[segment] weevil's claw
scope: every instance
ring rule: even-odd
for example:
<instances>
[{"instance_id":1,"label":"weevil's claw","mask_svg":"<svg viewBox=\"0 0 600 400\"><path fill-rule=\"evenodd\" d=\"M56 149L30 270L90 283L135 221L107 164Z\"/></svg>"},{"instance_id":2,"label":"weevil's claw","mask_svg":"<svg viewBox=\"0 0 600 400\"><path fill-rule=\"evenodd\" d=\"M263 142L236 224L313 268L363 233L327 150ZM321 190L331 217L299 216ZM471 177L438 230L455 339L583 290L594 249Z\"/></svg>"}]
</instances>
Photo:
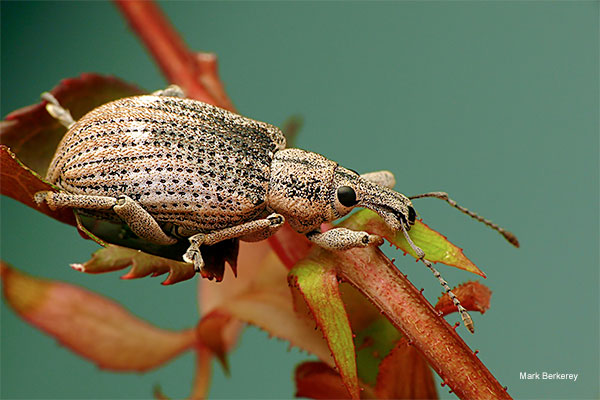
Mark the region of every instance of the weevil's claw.
<instances>
[{"instance_id":1,"label":"weevil's claw","mask_svg":"<svg viewBox=\"0 0 600 400\"><path fill-rule=\"evenodd\" d=\"M201 254L200 247L202 240L202 236L196 235L190 238L190 246L186 252L183 256L183 260L187 263L193 264L195 272L201 273L205 265L204 261Z\"/></svg>"},{"instance_id":2,"label":"weevil's claw","mask_svg":"<svg viewBox=\"0 0 600 400\"><path fill-rule=\"evenodd\" d=\"M193 249L191 245L190 247L183 256L183 260L187 263L193 264L195 272L200 273L205 265L199 249Z\"/></svg>"},{"instance_id":3,"label":"weevil's claw","mask_svg":"<svg viewBox=\"0 0 600 400\"><path fill-rule=\"evenodd\" d=\"M361 239L362 243L364 243L365 247L368 246L379 246L383 244L384 240L381 236L377 235L369 234L365 234L365 236Z\"/></svg>"},{"instance_id":4,"label":"weevil's claw","mask_svg":"<svg viewBox=\"0 0 600 400\"><path fill-rule=\"evenodd\" d=\"M285 219L279 214L274 214L276 213L269 215L267 218L271 224L271 228L275 228L281 226L285 221Z\"/></svg>"},{"instance_id":5,"label":"weevil's claw","mask_svg":"<svg viewBox=\"0 0 600 400\"><path fill-rule=\"evenodd\" d=\"M39 206L40 205L45 201L47 197L50 192L48 191L41 191L34 194L34 199L35 203Z\"/></svg>"}]
</instances>

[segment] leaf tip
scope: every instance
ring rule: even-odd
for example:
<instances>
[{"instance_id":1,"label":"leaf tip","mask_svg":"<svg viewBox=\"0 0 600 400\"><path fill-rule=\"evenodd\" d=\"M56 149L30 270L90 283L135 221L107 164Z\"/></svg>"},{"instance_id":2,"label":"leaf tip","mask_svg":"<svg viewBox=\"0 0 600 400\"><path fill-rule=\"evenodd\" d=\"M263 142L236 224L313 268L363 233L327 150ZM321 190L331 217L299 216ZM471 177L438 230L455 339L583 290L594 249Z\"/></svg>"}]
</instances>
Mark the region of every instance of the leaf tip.
<instances>
[{"instance_id":1,"label":"leaf tip","mask_svg":"<svg viewBox=\"0 0 600 400\"><path fill-rule=\"evenodd\" d=\"M165 280L161 282L161 285L166 286L172 285L179 282L176 278L175 280L173 276L172 278L172 274L170 273Z\"/></svg>"},{"instance_id":2,"label":"leaf tip","mask_svg":"<svg viewBox=\"0 0 600 400\"><path fill-rule=\"evenodd\" d=\"M131 270L124 275L120 276L120 279L125 280L129 280L137 278L137 277Z\"/></svg>"},{"instance_id":3,"label":"leaf tip","mask_svg":"<svg viewBox=\"0 0 600 400\"><path fill-rule=\"evenodd\" d=\"M74 263L70 264L70 267L75 270L81 272L86 272L85 265L80 263Z\"/></svg>"}]
</instances>

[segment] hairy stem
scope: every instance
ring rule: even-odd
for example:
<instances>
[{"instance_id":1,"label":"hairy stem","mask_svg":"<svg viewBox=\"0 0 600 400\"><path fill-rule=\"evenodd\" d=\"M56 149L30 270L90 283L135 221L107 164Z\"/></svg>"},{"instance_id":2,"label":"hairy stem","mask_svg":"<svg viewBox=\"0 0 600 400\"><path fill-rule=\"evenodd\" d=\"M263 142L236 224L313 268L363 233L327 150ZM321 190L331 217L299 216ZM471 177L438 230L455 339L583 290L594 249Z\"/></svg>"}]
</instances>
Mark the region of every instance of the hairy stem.
<instances>
[{"instance_id":1,"label":"hairy stem","mask_svg":"<svg viewBox=\"0 0 600 400\"><path fill-rule=\"evenodd\" d=\"M379 249L354 249L336 254L332 261L337 264L338 276L350 283L363 293L424 356L448 386L462 399L472 399L491 398L506 399L511 397L455 331L426 300L422 295Z\"/></svg>"}]
</instances>

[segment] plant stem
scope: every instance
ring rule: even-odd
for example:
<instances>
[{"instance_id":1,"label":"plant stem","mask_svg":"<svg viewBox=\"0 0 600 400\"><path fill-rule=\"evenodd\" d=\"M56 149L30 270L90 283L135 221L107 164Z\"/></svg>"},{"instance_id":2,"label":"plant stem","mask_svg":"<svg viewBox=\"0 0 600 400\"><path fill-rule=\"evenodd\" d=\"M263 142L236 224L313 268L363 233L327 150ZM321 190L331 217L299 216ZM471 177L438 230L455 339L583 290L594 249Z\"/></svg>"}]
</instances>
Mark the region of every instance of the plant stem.
<instances>
[{"instance_id":1,"label":"plant stem","mask_svg":"<svg viewBox=\"0 0 600 400\"><path fill-rule=\"evenodd\" d=\"M139 0L115 0L115 3L119 8L134 31L146 46L160 67L168 81L181 86L188 97L233 110L233 106L225 93L222 83L218 77L216 65L216 56L206 53L197 53L190 51L183 40L158 7L153 1Z\"/></svg>"},{"instance_id":2,"label":"plant stem","mask_svg":"<svg viewBox=\"0 0 600 400\"><path fill-rule=\"evenodd\" d=\"M337 263L338 276L350 283L365 295L405 336L424 356L448 386L462 399L482 399L486 398L509 399L510 397L506 391L449 324L439 314L423 296L380 250L354 249L337 253L331 262Z\"/></svg>"}]
</instances>

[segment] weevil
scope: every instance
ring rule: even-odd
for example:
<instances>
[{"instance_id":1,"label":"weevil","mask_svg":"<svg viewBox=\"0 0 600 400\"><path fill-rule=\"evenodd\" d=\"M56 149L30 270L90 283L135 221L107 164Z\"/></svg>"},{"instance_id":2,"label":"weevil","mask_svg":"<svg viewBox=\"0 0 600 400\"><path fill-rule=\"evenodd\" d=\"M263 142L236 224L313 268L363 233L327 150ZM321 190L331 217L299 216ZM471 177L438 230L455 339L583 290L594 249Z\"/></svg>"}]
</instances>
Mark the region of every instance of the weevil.
<instances>
[{"instance_id":1,"label":"weevil","mask_svg":"<svg viewBox=\"0 0 600 400\"><path fill-rule=\"evenodd\" d=\"M415 221L416 213L410 198L393 190L395 179L389 171L379 171L360 175L317 153L286 147L285 137L277 127L247 118L205 103L185 98L180 88L172 86L148 95L124 98L99 106L75 122L50 94L44 93L49 113L69 129L58 146L45 178L63 191L35 193L36 203L46 202L50 208L69 207L103 218L119 218L140 238L159 245L170 245L182 238L189 238L189 247L181 258L192 265L200 273L205 265L199 248L233 238L245 241L259 241L273 235L285 221L315 244L329 250L339 250L383 244L383 239L377 235L337 227L321 233L320 226L346 215L355 207L369 208L379 214L393 231L402 231L416 253L434 273L461 313L466 326L472 330L470 318L441 276L425 258L424 252L412 242L408 233ZM514 244L518 245L513 235L487 220L459 206L443 192L434 192L412 197L438 197L498 231Z\"/></svg>"}]
</instances>

